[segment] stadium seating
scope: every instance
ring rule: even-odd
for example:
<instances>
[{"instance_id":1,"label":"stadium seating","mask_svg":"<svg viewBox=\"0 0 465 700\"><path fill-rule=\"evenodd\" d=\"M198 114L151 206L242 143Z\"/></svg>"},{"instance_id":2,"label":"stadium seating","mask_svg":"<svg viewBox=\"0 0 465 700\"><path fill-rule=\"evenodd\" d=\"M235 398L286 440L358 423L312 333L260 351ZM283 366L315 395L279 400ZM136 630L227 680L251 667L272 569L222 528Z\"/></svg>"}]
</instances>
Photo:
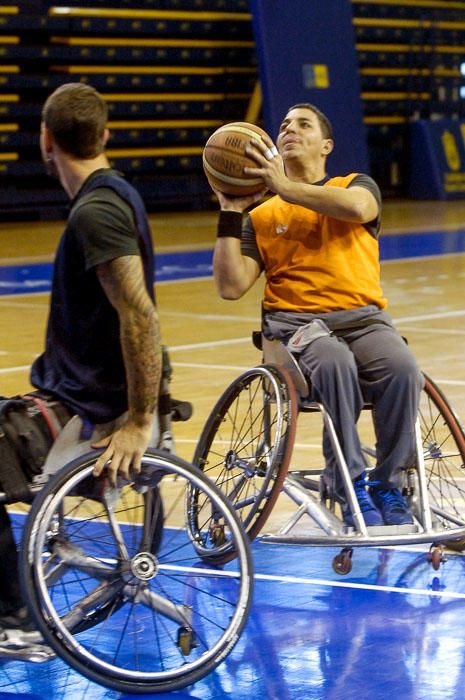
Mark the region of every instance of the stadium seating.
<instances>
[{"instance_id":1,"label":"stadium seating","mask_svg":"<svg viewBox=\"0 0 465 700\"><path fill-rule=\"evenodd\" d=\"M460 89L464 82L461 72L465 39L465 2L448 2L440 0L352 0L354 33L360 69L360 78L371 168L372 173L382 187L384 195L405 195L408 176L409 122L419 118L463 118L465 113L463 100L460 95Z\"/></svg>"},{"instance_id":2,"label":"stadium seating","mask_svg":"<svg viewBox=\"0 0 465 700\"><path fill-rule=\"evenodd\" d=\"M104 95L109 107L111 137L108 152L111 163L126 174L141 190L149 208L177 206L210 206L211 192L202 171L201 158L203 145L212 131L227 121L244 119L257 81L257 73L251 21L247 0L183 0L155 1L143 0L103 2L67 2L66 6L46 0L0 4L0 78L0 176L6 185L0 193L0 204L6 215L61 216L67 201L53 180L45 185L38 144L41 105L48 93L64 82L80 81L92 84ZM36 211L41 190L44 194L43 211Z\"/></svg>"},{"instance_id":3,"label":"stadium seating","mask_svg":"<svg viewBox=\"0 0 465 700\"><path fill-rule=\"evenodd\" d=\"M80 81L92 84L108 99L110 117L109 157L141 190L149 209L177 207L210 207L213 200L201 168L201 148L211 132L226 121L259 118L258 76L249 0L92 0L92 4L71 0L62 5L52 0L1 0L0 11L0 204L3 216L60 216L65 210L67 199L57 184L44 177L38 146L40 112L45 96L63 82ZM379 181L384 195L403 195L406 189L409 122L415 118L464 117L461 67L465 34L465 0L352 0L354 37L359 63L361 91L372 175Z\"/></svg>"}]
</instances>

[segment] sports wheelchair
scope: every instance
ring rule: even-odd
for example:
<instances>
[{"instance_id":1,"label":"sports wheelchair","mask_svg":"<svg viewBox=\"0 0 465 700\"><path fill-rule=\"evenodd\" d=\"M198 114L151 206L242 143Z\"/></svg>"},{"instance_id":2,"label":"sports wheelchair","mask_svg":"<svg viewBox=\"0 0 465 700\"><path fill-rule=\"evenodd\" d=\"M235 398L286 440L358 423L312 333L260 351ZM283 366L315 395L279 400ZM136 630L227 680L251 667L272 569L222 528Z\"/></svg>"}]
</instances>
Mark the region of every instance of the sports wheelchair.
<instances>
[{"instance_id":1,"label":"sports wheelchair","mask_svg":"<svg viewBox=\"0 0 465 700\"><path fill-rule=\"evenodd\" d=\"M309 400L309 386L296 360L283 343L262 338L260 333L254 333L254 344L263 351L263 364L245 371L222 394L207 420L196 447L193 463L211 477L232 502L251 540L260 534L280 494L283 490L297 507L277 532L263 536L262 541L279 543L341 546L342 550L333 558L333 569L341 575L351 571L353 548L372 545L430 544L428 559L436 570L445 559L444 547L461 550L465 542L465 433L441 390L426 375L416 427L416 464L403 472L403 492L414 515L414 525L367 527L360 511L347 465L330 416L321 404ZM327 430L353 518L354 527L348 527L343 523L338 505L323 486L322 474L324 462L309 468L288 471L293 453L298 413L316 413ZM217 517L213 530L218 548L210 556L222 563L234 556L230 549L221 519ZM376 450L368 443L363 448L366 472L372 469ZM307 527L301 527L304 515Z\"/></svg>"},{"instance_id":2,"label":"sports wheelchair","mask_svg":"<svg viewBox=\"0 0 465 700\"><path fill-rule=\"evenodd\" d=\"M248 540L238 517L218 487L190 464L170 453L172 442L169 420L189 415L184 402L172 402L166 391L160 403L159 429L162 447L148 450L143 457L141 471L128 482L119 478L113 487L104 474L96 480L91 473L101 450L94 450L65 461L60 469L44 467L45 475L34 481L22 500L32 502L27 516L11 515L25 520L19 557L23 594L38 631L21 633L14 631L5 650L13 659L49 660L55 653L81 674L97 683L128 694L167 692L188 686L212 671L234 647L246 622L251 603L253 572ZM210 565L212 513L226 525L236 561L227 571ZM187 517L197 523L195 538L186 526L185 493L196 490L195 514L188 506ZM68 431L65 426L54 444ZM1 494L1 501L8 502L7 494Z\"/></svg>"}]
</instances>

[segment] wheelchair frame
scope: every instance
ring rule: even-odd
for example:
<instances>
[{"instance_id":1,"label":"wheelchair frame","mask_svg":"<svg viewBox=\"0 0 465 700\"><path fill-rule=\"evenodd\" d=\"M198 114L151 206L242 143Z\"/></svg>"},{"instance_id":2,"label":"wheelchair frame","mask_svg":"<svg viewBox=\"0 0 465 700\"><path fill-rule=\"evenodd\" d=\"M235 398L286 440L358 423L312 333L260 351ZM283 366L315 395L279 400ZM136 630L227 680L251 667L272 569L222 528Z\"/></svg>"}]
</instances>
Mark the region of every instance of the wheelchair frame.
<instances>
[{"instance_id":1,"label":"wheelchair frame","mask_svg":"<svg viewBox=\"0 0 465 700\"><path fill-rule=\"evenodd\" d=\"M52 460L43 483L30 484L31 507L23 529L19 563L23 595L38 631L23 633L14 631L4 644L7 657L35 661L49 660L55 654L88 679L124 693L158 693L181 689L210 673L233 649L246 622L252 601L253 569L248 538L233 508L218 487L203 473L168 451L173 447L170 421L189 418L186 402L171 402L167 389L171 371L165 367L162 388L165 398L159 420L161 449L148 449L143 457L141 471L128 482L120 478L113 487L104 474L96 480L92 475L93 466L103 450L94 450L65 461L65 466L55 470L57 457ZM225 522L236 560L227 571L208 565L211 550L218 545L211 540L213 514ZM195 490L198 496L194 515L185 507L186 493ZM195 517L198 528L193 539L185 519ZM7 504L6 494L0 494L0 501ZM66 447L57 454L66 454Z\"/></svg>"},{"instance_id":2,"label":"wheelchair frame","mask_svg":"<svg viewBox=\"0 0 465 700\"><path fill-rule=\"evenodd\" d=\"M465 537L465 488L459 487L458 478L465 478L465 433L442 393L427 375L423 392L439 414L432 425L433 417L423 416L423 426L418 418L415 426L417 459L415 466L406 471L405 492L415 516L415 525L367 527L360 511L347 465L330 416L321 403L307 401L309 388L296 360L280 341L270 341L262 338L263 365L246 371L231 384L221 396L206 423L192 461L207 473L233 502L250 538L254 538L263 527L277 498L276 490L282 490L297 504L297 509L277 533L262 535L262 541L276 543L342 546L342 552L333 559L333 567L337 573L344 574L350 572L353 547L431 543L428 557L436 570L444 559L443 552L445 543L459 549ZM337 514L337 504L322 491L320 480L315 479L323 470L288 472L298 412L319 412L329 435L355 526L349 529ZM295 534L294 528L305 515L312 521L309 534ZM447 445L434 438L440 424L446 426L446 440L451 440L454 449L447 451ZM272 434L271 425L277 425L281 419L288 423L284 434ZM376 450L364 447L367 470ZM257 464L263 474L261 481L269 479L271 486L255 485L260 479ZM218 561L225 561L228 555L224 551L218 551ZM260 431L260 440L255 440L254 431ZM228 448L222 455L221 443ZM452 499L460 500L457 507ZM251 391L255 379L257 386ZM457 479L454 470L459 472Z\"/></svg>"},{"instance_id":3,"label":"wheelchair frame","mask_svg":"<svg viewBox=\"0 0 465 700\"><path fill-rule=\"evenodd\" d=\"M92 470L99 453L94 451L71 462L53 476L34 499L24 530L20 564L24 595L33 618L46 644L71 667L94 682L125 693L155 693L176 690L192 684L212 671L234 647L246 622L252 599L252 564L249 546L239 520L219 489L189 463L159 450L149 450L143 457L141 473L131 483L119 482L116 488L92 477ZM236 565L227 571L206 566L201 560L202 548L207 555L210 548L208 521L212 510L224 518L233 541L237 558ZM185 528L175 526L183 520L185 491L193 487L203 495L205 532L193 544Z\"/></svg>"}]
</instances>

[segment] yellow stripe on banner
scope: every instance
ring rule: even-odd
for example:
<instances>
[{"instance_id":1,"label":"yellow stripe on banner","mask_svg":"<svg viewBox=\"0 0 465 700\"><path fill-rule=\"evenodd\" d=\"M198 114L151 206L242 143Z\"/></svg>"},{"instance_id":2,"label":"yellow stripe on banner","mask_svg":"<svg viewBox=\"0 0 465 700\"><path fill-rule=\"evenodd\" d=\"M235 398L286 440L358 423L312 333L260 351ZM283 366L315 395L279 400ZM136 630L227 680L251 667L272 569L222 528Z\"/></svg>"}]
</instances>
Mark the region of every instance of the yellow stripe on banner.
<instances>
[{"instance_id":1,"label":"yellow stripe on banner","mask_svg":"<svg viewBox=\"0 0 465 700\"><path fill-rule=\"evenodd\" d=\"M122 149L108 149L107 152L108 157L112 158L123 157L135 157L139 158L148 157L177 156L182 156L201 155L203 151L203 147L179 147L161 148L144 148Z\"/></svg>"},{"instance_id":2,"label":"yellow stripe on banner","mask_svg":"<svg viewBox=\"0 0 465 700\"><path fill-rule=\"evenodd\" d=\"M114 93L110 94L106 93L101 93L104 98L108 101L119 101L123 102L128 101L136 102L151 101L184 101L188 100L193 101L216 101L225 99L225 95L222 93L211 94L207 93L200 94L196 93L155 93ZM250 95L241 93L235 94L228 94L228 99L246 99Z\"/></svg>"},{"instance_id":3,"label":"yellow stripe on banner","mask_svg":"<svg viewBox=\"0 0 465 700\"><path fill-rule=\"evenodd\" d=\"M436 8L447 10L452 9L465 9L465 2L459 2L449 1L446 3L440 0L364 0L351 0L354 5L359 4L368 5L366 4L375 5L391 5L403 7L406 6Z\"/></svg>"},{"instance_id":4,"label":"yellow stripe on banner","mask_svg":"<svg viewBox=\"0 0 465 700\"><path fill-rule=\"evenodd\" d=\"M435 28L443 29L448 30L465 29L465 21L439 21L434 24ZM464 7L465 10L465 4Z\"/></svg>"},{"instance_id":5,"label":"yellow stripe on banner","mask_svg":"<svg viewBox=\"0 0 465 700\"><path fill-rule=\"evenodd\" d=\"M0 5L0 13L2 14L17 15L19 12L19 8L15 6L6 6Z\"/></svg>"},{"instance_id":6,"label":"yellow stripe on banner","mask_svg":"<svg viewBox=\"0 0 465 700\"><path fill-rule=\"evenodd\" d=\"M11 44L18 45L20 40L19 36L2 36L4 35L0 36L0 44Z\"/></svg>"},{"instance_id":7,"label":"yellow stripe on banner","mask_svg":"<svg viewBox=\"0 0 465 700\"><path fill-rule=\"evenodd\" d=\"M465 21L441 21L421 20L397 19L375 18L356 17L352 19L355 27L370 27L409 28L414 28L429 29L433 27L436 29L453 30L458 30L465 29ZM462 6L465 11L465 2Z\"/></svg>"},{"instance_id":8,"label":"yellow stripe on banner","mask_svg":"<svg viewBox=\"0 0 465 700\"><path fill-rule=\"evenodd\" d=\"M0 153L0 161L17 161L19 157L17 153L11 153L13 152L9 153Z\"/></svg>"},{"instance_id":9,"label":"yellow stripe on banner","mask_svg":"<svg viewBox=\"0 0 465 700\"><path fill-rule=\"evenodd\" d=\"M372 27L381 27L404 28L430 28L434 24L430 21L426 21L403 19L368 18L356 17L352 19L355 26L365 27L363 26Z\"/></svg>"},{"instance_id":10,"label":"yellow stripe on banner","mask_svg":"<svg viewBox=\"0 0 465 700\"><path fill-rule=\"evenodd\" d=\"M437 52L440 47L434 46L436 47L410 44L378 43L357 43L356 47L358 51L376 51L381 53L386 51L393 52L419 52L430 53L433 49Z\"/></svg>"},{"instance_id":11,"label":"yellow stripe on banner","mask_svg":"<svg viewBox=\"0 0 465 700\"><path fill-rule=\"evenodd\" d=\"M365 124L375 124L382 125L405 123L410 120L410 117L394 116L366 116L363 120Z\"/></svg>"},{"instance_id":12,"label":"yellow stripe on banner","mask_svg":"<svg viewBox=\"0 0 465 700\"><path fill-rule=\"evenodd\" d=\"M257 69L253 67L216 67L158 66L119 66L97 65L71 65L69 66L51 66L54 72L85 74L93 74L97 73L112 74L147 74L186 75L253 74L257 73Z\"/></svg>"},{"instance_id":13,"label":"yellow stripe on banner","mask_svg":"<svg viewBox=\"0 0 465 700\"><path fill-rule=\"evenodd\" d=\"M372 17L354 17L352 21L355 27L382 27L422 29L431 29L431 27L448 30L465 29L465 22L461 22L457 20L449 21L437 21L413 19L376 19Z\"/></svg>"},{"instance_id":14,"label":"yellow stripe on banner","mask_svg":"<svg viewBox=\"0 0 465 700\"><path fill-rule=\"evenodd\" d=\"M445 77L457 77L461 76L459 67L449 69L437 67L420 69L418 68L385 68L374 67L370 68L360 68L360 75L374 75L378 77L401 76L429 76L429 75Z\"/></svg>"},{"instance_id":15,"label":"yellow stripe on banner","mask_svg":"<svg viewBox=\"0 0 465 700\"><path fill-rule=\"evenodd\" d=\"M362 92L361 95L363 99L370 100L396 100L415 99L419 99L426 100L431 98L431 94L427 92L391 92Z\"/></svg>"},{"instance_id":16,"label":"yellow stripe on banner","mask_svg":"<svg viewBox=\"0 0 465 700\"><path fill-rule=\"evenodd\" d=\"M15 65L0 65L0 73L15 73L15 74L19 73L19 66Z\"/></svg>"},{"instance_id":17,"label":"yellow stripe on banner","mask_svg":"<svg viewBox=\"0 0 465 700\"><path fill-rule=\"evenodd\" d=\"M171 120L167 121L161 120L140 120L138 121L117 120L113 121L109 121L107 126L111 129L129 129L133 130L142 129L171 129L194 128L211 128L220 127L224 122L220 120Z\"/></svg>"},{"instance_id":18,"label":"yellow stripe on banner","mask_svg":"<svg viewBox=\"0 0 465 700\"><path fill-rule=\"evenodd\" d=\"M0 124L0 132L17 132L19 129L19 125L15 123L11 123L9 124Z\"/></svg>"},{"instance_id":19,"label":"yellow stripe on banner","mask_svg":"<svg viewBox=\"0 0 465 700\"><path fill-rule=\"evenodd\" d=\"M457 45L452 45L448 46L442 45L437 45L431 48L436 54L443 53L455 53L463 55L464 54L464 50L463 46Z\"/></svg>"},{"instance_id":20,"label":"yellow stripe on banner","mask_svg":"<svg viewBox=\"0 0 465 700\"><path fill-rule=\"evenodd\" d=\"M11 94L7 94L1 95L0 93L0 102L19 102L19 96L17 95Z\"/></svg>"},{"instance_id":21,"label":"yellow stripe on banner","mask_svg":"<svg viewBox=\"0 0 465 700\"><path fill-rule=\"evenodd\" d=\"M144 47L159 47L196 48L250 48L254 46L254 41L215 40L181 39L145 39L123 38L105 38L83 37L64 37L56 36L51 38L51 43L73 46L118 46L133 47L137 46Z\"/></svg>"},{"instance_id":22,"label":"yellow stripe on banner","mask_svg":"<svg viewBox=\"0 0 465 700\"><path fill-rule=\"evenodd\" d=\"M64 16L99 18L99 17L112 18L145 19L165 20L200 21L251 21L251 13L233 12L209 12L149 10L136 9L96 8L91 9L80 7L63 7L50 7L48 13L51 16Z\"/></svg>"}]
</instances>

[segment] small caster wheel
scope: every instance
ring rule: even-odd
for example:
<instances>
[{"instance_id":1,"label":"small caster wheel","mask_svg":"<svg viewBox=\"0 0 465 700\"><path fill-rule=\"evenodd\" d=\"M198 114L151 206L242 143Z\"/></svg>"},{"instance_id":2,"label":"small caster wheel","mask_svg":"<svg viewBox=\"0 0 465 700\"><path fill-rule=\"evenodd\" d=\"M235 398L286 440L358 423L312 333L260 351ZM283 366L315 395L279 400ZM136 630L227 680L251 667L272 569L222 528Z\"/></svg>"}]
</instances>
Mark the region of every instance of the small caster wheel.
<instances>
[{"instance_id":1,"label":"small caster wheel","mask_svg":"<svg viewBox=\"0 0 465 700\"><path fill-rule=\"evenodd\" d=\"M339 554L335 556L332 563L333 569L337 574L344 575L348 574L352 568L352 556L353 550L350 548L343 548Z\"/></svg>"},{"instance_id":2,"label":"small caster wheel","mask_svg":"<svg viewBox=\"0 0 465 700\"><path fill-rule=\"evenodd\" d=\"M430 549L428 556L428 560L432 566L435 571L439 570L441 563L444 563L446 561L446 557L444 556L444 552L443 547L433 544Z\"/></svg>"},{"instance_id":3,"label":"small caster wheel","mask_svg":"<svg viewBox=\"0 0 465 700\"><path fill-rule=\"evenodd\" d=\"M217 523L213 523L210 527L209 533L210 541L215 547L220 547L226 542L226 538L224 530L224 524Z\"/></svg>"},{"instance_id":4,"label":"small caster wheel","mask_svg":"<svg viewBox=\"0 0 465 700\"><path fill-rule=\"evenodd\" d=\"M178 629L177 640L177 645L181 652L184 656L188 656L194 648L198 646L196 639L196 635L192 629L188 627L181 627Z\"/></svg>"}]
</instances>

